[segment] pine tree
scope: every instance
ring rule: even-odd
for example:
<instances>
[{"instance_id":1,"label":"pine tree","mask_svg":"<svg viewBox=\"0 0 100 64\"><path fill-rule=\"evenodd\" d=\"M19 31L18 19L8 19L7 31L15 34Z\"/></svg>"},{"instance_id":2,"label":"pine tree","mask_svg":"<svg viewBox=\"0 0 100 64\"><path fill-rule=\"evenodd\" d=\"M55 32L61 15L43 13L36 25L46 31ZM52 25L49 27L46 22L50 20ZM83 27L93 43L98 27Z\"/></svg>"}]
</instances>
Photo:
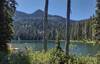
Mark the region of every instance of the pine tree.
<instances>
[{"instance_id":1,"label":"pine tree","mask_svg":"<svg viewBox=\"0 0 100 64\"><path fill-rule=\"evenodd\" d=\"M100 43L100 0L96 0L97 4L96 17L96 29L95 27L96 31L95 36L97 43Z\"/></svg>"},{"instance_id":2,"label":"pine tree","mask_svg":"<svg viewBox=\"0 0 100 64\"><path fill-rule=\"evenodd\" d=\"M0 0L0 52L8 53L8 43L10 43L12 34L13 32L12 25L13 27L12 23L13 19L12 21L12 17L15 11L16 7L15 8L16 3L15 0Z\"/></svg>"},{"instance_id":3,"label":"pine tree","mask_svg":"<svg viewBox=\"0 0 100 64\"><path fill-rule=\"evenodd\" d=\"M60 39L61 34L58 29L57 31L56 29L56 48L57 50L61 50L60 43L60 41L61 37Z\"/></svg>"}]
</instances>

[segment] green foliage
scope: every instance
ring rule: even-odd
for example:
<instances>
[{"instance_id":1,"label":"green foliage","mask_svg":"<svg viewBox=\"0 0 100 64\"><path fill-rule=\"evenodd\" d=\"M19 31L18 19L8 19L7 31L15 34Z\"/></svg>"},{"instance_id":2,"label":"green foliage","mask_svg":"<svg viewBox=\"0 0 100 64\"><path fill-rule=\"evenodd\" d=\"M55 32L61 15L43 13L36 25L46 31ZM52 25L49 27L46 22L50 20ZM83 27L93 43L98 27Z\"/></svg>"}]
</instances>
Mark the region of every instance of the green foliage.
<instances>
[{"instance_id":1,"label":"green foliage","mask_svg":"<svg viewBox=\"0 0 100 64\"><path fill-rule=\"evenodd\" d=\"M1 51L0 53L0 64L1 64L2 60L2 59L4 56L4 55Z\"/></svg>"},{"instance_id":2,"label":"green foliage","mask_svg":"<svg viewBox=\"0 0 100 64\"><path fill-rule=\"evenodd\" d=\"M15 8L16 2L15 0L0 0L0 51L7 54L9 53L8 48L8 43L10 43L13 32L12 25L13 25L12 21L13 21L12 17L14 14L16 7Z\"/></svg>"},{"instance_id":3,"label":"green foliage","mask_svg":"<svg viewBox=\"0 0 100 64\"><path fill-rule=\"evenodd\" d=\"M79 56L81 57L76 57L74 60L74 64L97 64L97 58L96 57L84 56L86 57L83 56Z\"/></svg>"},{"instance_id":4,"label":"green foliage","mask_svg":"<svg viewBox=\"0 0 100 64\"><path fill-rule=\"evenodd\" d=\"M8 58L9 64L66 64L68 59L69 62L67 63L72 64L97 64L97 57L83 56L73 56L67 57L64 53L64 52L59 49L59 50L55 48L56 49L50 49L50 50L46 52L42 51L43 52L37 51L34 52L30 49L25 50L27 51L22 51L21 53L21 51L17 53L13 53L8 55ZM0 53L0 59L2 55ZM1 63L1 58L0 61Z\"/></svg>"},{"instance_id":5,"label":"green foliage","mask_svg":"<svg viewBox=\"0 0 100 64\"><path fill-rule=\"evenodd\" d=\"M33 58L32 60L33 56L32 57L33 54L31 50L26 50L28 51L23 52L25 51L20 51L17 53L16 53L9 55L9 63L12 64L32 64L33 62L32 63Z\"/></svg>"},{"instance_id":6,"label":"green foliage","mask_svg":"<svg viewBox=\"0 0 100 64\"><path fill-rule=\"evenodd\" d=\"M66 55L64 53L61 49L56 49L58 48L54 49L53 49L50 51L49 52L51 56L50 62L52 62L49 64L56 64L65 63L65 62L67 59Z\"/></svg>"},{"instance_id":7,"label":"green foliage","mask_svg":"<svg viewBox=\"0 0 100 64\"><path fill-rule=\"evenodd\" d=\"M95 35L96 43L99 43L100 41L100 11L99 13L100 9L100 5L99 0L96 0L97 4L96 2L97 7L95 8L97 8L96 13L96 20L95 25L96 23L96 29L95 27L96 31Z\"/></svg>"},{"instance_id":8,"label":"green foliage","mask_svg":"<svg viewBox=\"0 0 100 64\"><path fill-rule=\"evenodd\" d=\"M59 31L57 30L56 29L57 34L56 35L56 47L57 51L59 49L61 49L60 44L61 36L60 38L61 35Z\"/></svg>"}]
</instances>

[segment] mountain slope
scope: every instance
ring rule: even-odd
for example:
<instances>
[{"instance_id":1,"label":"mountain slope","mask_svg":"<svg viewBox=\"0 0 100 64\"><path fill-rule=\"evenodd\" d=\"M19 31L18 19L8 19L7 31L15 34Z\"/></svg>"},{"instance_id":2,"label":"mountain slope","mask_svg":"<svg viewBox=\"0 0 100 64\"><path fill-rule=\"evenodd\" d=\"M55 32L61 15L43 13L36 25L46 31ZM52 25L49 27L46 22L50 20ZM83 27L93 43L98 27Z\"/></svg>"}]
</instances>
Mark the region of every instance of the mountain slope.
<instances>
[{"instance_id":1,"label":"mountain slope","mask_svg":"<svg viewBox=\"0 0 100 64\"><path fill-rule=\"evenodd\" d=\"M26 13L18 11L16 11L14 18L13 16L14 20L14 31L15 29L14 39L18 39L19 38L25 40L26 39L30 40L28 39L35 39L35 40L39 39L43 39L43 20L44 12L43 11L39 9L40 10L38 10L31 14ZM62 33L62 34L61 38L64 39L65 35L64 36L65 30L65 25L66 19L60 16L56 15L50 15L49 13L48 18L48 32L49 30L48 35L49 37L47 38L51 39L55 39L56 33L56 29L59 29ZM75 34L74 35L75 37L78 33L78 28L77 28L80 22L72 20L71 20L70 24L71 22L71 28L73 28L73 30L75 31L71 32L71 33ZM83 22L80 23L84 23L85 19ZM76 33L73 33L73 32L74 32Z\"/></svg>"}]
</instances>

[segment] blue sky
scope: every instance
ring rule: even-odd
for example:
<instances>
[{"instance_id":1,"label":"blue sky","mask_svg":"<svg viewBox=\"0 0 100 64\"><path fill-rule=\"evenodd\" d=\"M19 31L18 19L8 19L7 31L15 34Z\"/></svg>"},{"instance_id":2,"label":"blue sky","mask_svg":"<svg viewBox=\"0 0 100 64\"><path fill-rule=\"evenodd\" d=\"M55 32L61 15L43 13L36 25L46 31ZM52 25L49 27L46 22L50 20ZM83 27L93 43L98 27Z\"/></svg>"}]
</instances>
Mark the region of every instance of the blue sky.
<instances>
[{"instance_id":1,"label":"blue sky","mask_svg":"<svg viewBox=\"0 0 100 64\"><path fill-rule=\"evenodd\" d=\"M76 20L86 19L93 15L94 14L95 14L96 0L70 0L72 1L71 6L71 19ZM32 13L36 11L37 9L41 9L44 10L44 6L45 0L16 0L18 4L17 6L17 10L22 11L28 13ZM49 14L55 15L59 15L65 17L66 17L66 7L67 9L66 5L66 1L68 0L49 0Z\"/></svg>"}]
</instances>

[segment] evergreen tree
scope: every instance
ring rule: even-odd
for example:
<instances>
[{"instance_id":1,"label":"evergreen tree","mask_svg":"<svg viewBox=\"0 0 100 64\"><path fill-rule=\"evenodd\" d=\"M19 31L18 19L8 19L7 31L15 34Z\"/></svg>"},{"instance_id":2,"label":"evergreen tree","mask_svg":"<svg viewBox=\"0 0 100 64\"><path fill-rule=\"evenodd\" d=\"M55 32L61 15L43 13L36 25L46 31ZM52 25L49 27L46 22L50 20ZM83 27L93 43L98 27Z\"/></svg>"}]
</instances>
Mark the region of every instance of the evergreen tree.
<instances>
[{"instance_id":1,"label":"evergreen tree","mask_svg":"<svg viewBox=\"0 0 100 64\"><path fill-rule=\"evenodd\" d=\"M10 43L12 34L13 33L12 24L12 20L13 22L12 17L15 11L16 7L15 8L16 3L15 0L0 0L0 52L8 53L8 43Z\"/></svg>"},{"instance_id":2,"label":"evergreen tree","mask_svg":"<svg viewBox=\"0 0 100 64\"><path fill-rule=\"evenodd\" d=\"M82 25L79 21L78 30L78 40L82 40Z\"/></svg>"},{"instance_id":3,"label":"evergreen tree","mask_svg":"<svg viewBox=\"0 0 100 64\"><path fill-rule=\"evenodd\" d=\"M57 50L61 50L60 43L61 37L60 39L61 34L58 29L57 31L56 29L56 48Z\"/></svg>"},{"instance_id":4,"label":"evergreen tree","mask_svg":"<svg viewBox=\"0 0 100 64\"><path fill-rule=\"evenodd\" d=\"M97 4L96 17L96 29L95 27L96 31L95 37L98 44L99 42L100 44L100 0L96 0Z\"/></svg>"}]
</instances>

